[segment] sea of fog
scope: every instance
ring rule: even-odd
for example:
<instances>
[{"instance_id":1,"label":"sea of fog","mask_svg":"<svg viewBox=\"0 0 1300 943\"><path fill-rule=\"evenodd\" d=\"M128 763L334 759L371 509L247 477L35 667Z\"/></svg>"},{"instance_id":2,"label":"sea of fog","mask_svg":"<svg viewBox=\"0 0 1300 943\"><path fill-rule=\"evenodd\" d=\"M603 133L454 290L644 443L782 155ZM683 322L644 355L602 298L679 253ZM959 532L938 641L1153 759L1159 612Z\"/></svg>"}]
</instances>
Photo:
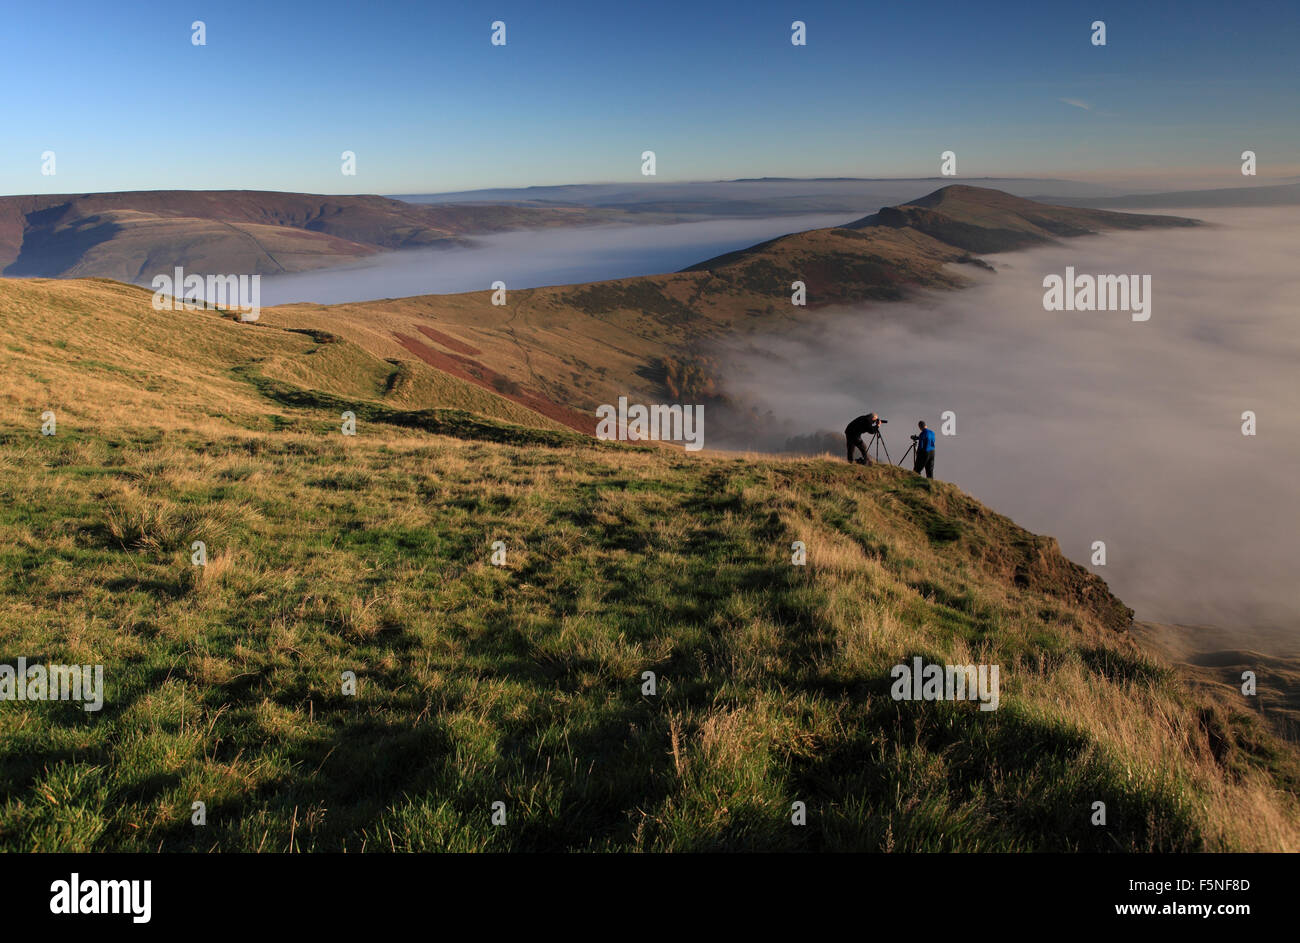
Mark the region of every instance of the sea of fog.
<instances>
[{"instance_id":1,"label":"sea of fog","mask_svg":"<svg viewBox=\"0 0 1300 943\"><path fill-rule=\"evenodd\" d=\"M1262 646L1300 648L1300 270L1300 220L1292 209L1169 211L1215 224L1190 230L1151 230L1072 239L1053 247L992 256L997 274L961 270L977 279L977 287L831 313L826 323L799 336L759 338L723 355L726 383L776 416L767 441L706 442L715 447L779 448L785 436L843 429L849 419L873 409L890 420L885 438L897 461L922 417L937 429L946 410L956 414L956 436L938 438L936 473L1035 532L1054 535L1070 558L1089 566L1094 541L1105 541L1107 561L1096 570L1142 619L1253 628ZM1151 274L1151 320L1135 323L1127 313L1043 310L1043 278L1070 265L1079 273ZM1257 435L1241 434L1246 410L1257 414Z\"/></svg>"},{"instance_id":2,"label":"sea of fog","mask_svg":"<svg viewBox=\"0 0 1300 943\"><path fill-rule=\"evenodd\" d=\"M842 225L867 213L824 214L750 219L729 219L659 225L615 225L512 232L474 237L475 246L455 249L419 249L384 253L357 263L317 271L261 277L261 305L266 306L295 302L337 303L428 294L486 290L498 279L512 289L586 282L676 271L712 257L793 232Z\"/></svg>"}]
</instances>

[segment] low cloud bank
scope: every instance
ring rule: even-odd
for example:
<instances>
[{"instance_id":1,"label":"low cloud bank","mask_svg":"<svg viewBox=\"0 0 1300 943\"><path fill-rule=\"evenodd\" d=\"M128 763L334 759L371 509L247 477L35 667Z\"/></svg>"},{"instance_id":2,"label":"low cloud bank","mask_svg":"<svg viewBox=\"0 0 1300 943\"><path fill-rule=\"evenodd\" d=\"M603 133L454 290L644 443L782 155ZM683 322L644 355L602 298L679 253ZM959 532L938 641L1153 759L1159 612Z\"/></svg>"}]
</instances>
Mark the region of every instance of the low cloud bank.
<instances>
[{"instance_id":1,"label":"low cloud bank","mask_svg":"<svg viewBox=\"0 0 1300 943\"><path fill-rule=\"evenodd\" d=\"M263 306L307 301L330 304L419 295L488 290L493 282L501 279L511 289L580 283L676 271L709 258L796 231L841 225L855 218L854 213L841 213L747 219L725 219L669 224L618 225L521 231L475 236L473 247L445 249L415 249L383 253L360 262L315 271L262 277Z\"/></svg>"},{"instance_id":2,"label":"low cloud bank","mask_svg":"<svg viewBox=\"0 0 1300 943\"><path fill-rule=\"evenodd\" d=\"M842 429L849 419L872 409L890 420L885 437L897 462L921 418L938 430L944 411L956 413L957 436L938 438L936 473L1033 531L1055 535L1068 557L1088 566L1094 540L1106 543L1107 565L1096 570L1142 619L1256 628L1260 639L1284 632L1295 648L1300 620L1300 317L1300 222L1290 210L1174 211L1216 224L1201 229L1118 233L1070 240L1059 246L991 257L998 274L962 270L978 281L969 291L926 294L908 302L834 312L798 337L763 337L719 355L726 387L773 414L766 436L724 444L718 431L709 444L779 450L789 437ZM1043 278L1071 266L1079 273L1151 275L1151 319L1136 323L1128 312L1043 310ZM1257 415L1258 435L1242 436L1242 412Z\"/></svg>"}]
</instances>

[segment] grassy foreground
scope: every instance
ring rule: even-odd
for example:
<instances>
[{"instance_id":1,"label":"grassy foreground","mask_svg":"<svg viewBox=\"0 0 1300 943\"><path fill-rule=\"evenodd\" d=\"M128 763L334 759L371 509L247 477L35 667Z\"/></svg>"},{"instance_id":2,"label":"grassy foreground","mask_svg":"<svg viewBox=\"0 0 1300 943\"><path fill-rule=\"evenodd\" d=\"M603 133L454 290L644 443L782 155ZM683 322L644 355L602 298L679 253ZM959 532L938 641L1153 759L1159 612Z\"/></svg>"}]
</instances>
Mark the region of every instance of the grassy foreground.
<instances>
[{"instance_id":1,"label":"grassy foreground","mask_svg":"<svg viewBox=\"0 0 1300 943\"><path fill-rule=\"evenodd\" d=\"M318 354L309 336L231 323L209 313L157 314L125 285L0 282L0 336L6 367L0 393L0 661L104 664L108 697L98 714L69 703L0 702L0 850L432 851L437 850L1295 850L1300 844L1295 759L1242 706L1195 697L1125 636L1126 611L1098 579L1063 558L1051 539L1033 536L946 485L887 468L613 446L511 425L508 402L455 426L393 421L381 384L358 372L312 394L256 379ZM1001 665L1001 706L893 701L888 670L915 655L937 662ZM337 397L357 402L358 436L341 435ZM44 409L59 416L56 436L38 435ZM191 541L207 543L207 566L190 565ZM642 694L642 672L657 673L658 694ZM792 564L792 542L806 542L807 565ZM1090 824L1095 801L1106 802L1107 825ZM806 803L807 825L791 824L793 802ZM193 802L206 803L207 824L191 824ZM346 671L358 676L356 695L341 693ZM496 540L506 546L505 566L490 562ZM405 411L457 407L428 400Z\"/></svg>"}]
</instances>

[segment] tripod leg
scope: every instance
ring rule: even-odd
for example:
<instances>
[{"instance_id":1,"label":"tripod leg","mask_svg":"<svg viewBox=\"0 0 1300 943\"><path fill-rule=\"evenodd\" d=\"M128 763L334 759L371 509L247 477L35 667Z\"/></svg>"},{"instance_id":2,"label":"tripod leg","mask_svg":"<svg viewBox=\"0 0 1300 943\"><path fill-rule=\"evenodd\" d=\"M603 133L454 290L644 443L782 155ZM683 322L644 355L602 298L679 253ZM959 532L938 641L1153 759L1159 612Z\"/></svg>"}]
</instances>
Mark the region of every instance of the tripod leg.
<instances>
[{"instance_id":1,"label":"tripod leg","mask_svg":"<svg viewBox=\"0 0 1300 943\"><path fill-rule=\"evenodd\" d=\"M902 457L898 463L899 467L902 467L907 458L908 454L910 454L915 447L915 443L912 443Z\"/></svg>"}]
</instances>

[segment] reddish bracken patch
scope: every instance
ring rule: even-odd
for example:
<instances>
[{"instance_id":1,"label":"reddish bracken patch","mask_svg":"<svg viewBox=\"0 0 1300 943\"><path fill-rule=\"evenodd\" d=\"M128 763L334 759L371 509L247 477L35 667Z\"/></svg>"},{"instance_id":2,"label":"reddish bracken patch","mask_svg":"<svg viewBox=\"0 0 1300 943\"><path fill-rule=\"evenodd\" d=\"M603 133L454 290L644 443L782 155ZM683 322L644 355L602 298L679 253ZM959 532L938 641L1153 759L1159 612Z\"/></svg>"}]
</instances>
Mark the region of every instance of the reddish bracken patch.
<instances>
[{"instance_id":1,"label":"reddish bracken patch","mask_svg":"<svg viewBox=\"0 0 1300 943\"><path fill-rule=\"evenodd\" d=\"M581 413L568 407L522 389L507 377L467 357L435 350L420 340L395 332L393 336L402 347L436 369L480 386L536 412L585 434L595 436L596 417ZM420 327L421 332L432 337L427 329ZM460 345L471 350L467 345Z\"/></svg>"},{"instance_id":2,"label":"reddish bracken patch","mask_svg":"<svg viewBox=\"0 0 1300 943\"><path fill-rule=\"evenodd\" d=\"M427 337L447 348L462 354L473 356L480 355L482 351L446 334L429 327L421 325L416 328Z\"/></svg>"}]
</instances>

